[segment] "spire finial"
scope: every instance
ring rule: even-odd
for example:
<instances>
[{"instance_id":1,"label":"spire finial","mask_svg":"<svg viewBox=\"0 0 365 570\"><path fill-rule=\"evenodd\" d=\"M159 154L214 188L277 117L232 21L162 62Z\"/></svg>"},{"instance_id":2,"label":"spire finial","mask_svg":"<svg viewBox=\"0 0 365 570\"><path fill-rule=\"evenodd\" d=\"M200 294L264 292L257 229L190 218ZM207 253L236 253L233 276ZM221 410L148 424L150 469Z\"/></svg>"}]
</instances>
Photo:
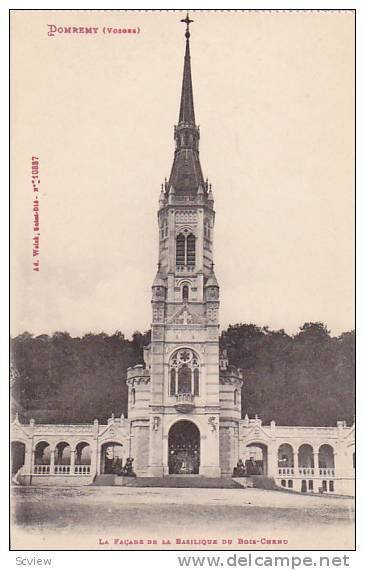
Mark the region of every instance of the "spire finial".
<instances>
[{"instance_id":1,"label":"spire finial","mask_svg":"<svg viewBox=\"0 0 365 570\"><path fill-rule=\"evenodd\" d=\"M188 39L190 38L189 25L194 21L189 18L189 13L187 12L185 19L182 19L181 21L182 23L186 23L186 30L185 35L186 39Z\"/></svg>"}]
</instances>

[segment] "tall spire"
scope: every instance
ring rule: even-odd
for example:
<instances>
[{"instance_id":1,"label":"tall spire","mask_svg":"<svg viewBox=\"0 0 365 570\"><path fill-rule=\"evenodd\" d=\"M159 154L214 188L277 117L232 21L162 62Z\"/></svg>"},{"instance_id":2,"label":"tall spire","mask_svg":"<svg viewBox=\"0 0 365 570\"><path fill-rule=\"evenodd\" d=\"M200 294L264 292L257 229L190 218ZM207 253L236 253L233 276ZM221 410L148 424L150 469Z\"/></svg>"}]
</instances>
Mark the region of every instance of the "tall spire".
<instances>
[{"instance_id":1,"label":"tall spire","mask_svg":"<svg viewBox=\"0 0 365 570\"><path fill-rule=\"evenodd\" d=\"M168 195L172 186L176 195L180 194L193 196L197 194L199 187L205 189L204 180L199 159L199 129L195 123L195 119L191 71L190 50L189 40L190 36L189 26L193 22L187 14L185 19L181 20L186 26L185 36L186 40L183 76L180 106L178 125L175 128L174 136L176 144L174 160L167 188Z\"/></svg>"},{"instance_id":2,"label":"tall spire","mask_svg":"<svg viewBox=\"0 0 365 570\"><path fill-rule=\"evenodd\" d=\"M180 21L186 24L186 33L185 31L186 42L182 88L181 97L179 117L179 125L183 123L187 123L195 126L195 120L193 98L192 84L189 40L190 36L189 25L194 21L189 18L189 14L187 12L186 18Z\"/></svg>"}]
</instances>

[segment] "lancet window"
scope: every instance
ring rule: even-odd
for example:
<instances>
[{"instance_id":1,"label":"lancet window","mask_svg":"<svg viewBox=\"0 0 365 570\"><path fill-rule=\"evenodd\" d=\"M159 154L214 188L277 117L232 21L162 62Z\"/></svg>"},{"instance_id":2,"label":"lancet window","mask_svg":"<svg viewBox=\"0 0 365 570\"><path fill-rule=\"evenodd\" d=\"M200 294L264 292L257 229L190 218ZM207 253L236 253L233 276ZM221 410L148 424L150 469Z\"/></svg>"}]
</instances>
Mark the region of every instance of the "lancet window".
<instances>
[{"instance_id":1,"label":"lancet window","mask_svg":"<svg viewBox=\"0 0 365 570\"><path fill-rule=\"evenodd\" d=\"M186 235L182 233L179 233L176 239L176 265L181 267L182 266L194 267L196 259L196 239L194 235L190 233Z\"/></svg>"}]
</instances>

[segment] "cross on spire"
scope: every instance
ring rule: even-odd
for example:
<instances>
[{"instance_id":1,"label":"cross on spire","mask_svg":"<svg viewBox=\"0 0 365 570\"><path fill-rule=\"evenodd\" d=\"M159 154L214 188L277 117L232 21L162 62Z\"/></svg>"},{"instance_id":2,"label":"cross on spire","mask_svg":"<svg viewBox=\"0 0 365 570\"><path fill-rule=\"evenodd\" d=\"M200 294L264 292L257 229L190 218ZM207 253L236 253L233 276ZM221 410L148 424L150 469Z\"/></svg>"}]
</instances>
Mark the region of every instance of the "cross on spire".
<instances>
[{"instance_id":1,"label":"cross on spire","mask_svg":"<svg viewBox=\"0 0 365 570\"><path fill-rule=\"evenodd\" d=\"M187 12L185 19L182 19L181 22L186 24L186 29L185 36L188 40L190 36L189 28L189 25L193 22L194 22L193 20L189 18L189 13Z\"/></svg>"}]
</instances>

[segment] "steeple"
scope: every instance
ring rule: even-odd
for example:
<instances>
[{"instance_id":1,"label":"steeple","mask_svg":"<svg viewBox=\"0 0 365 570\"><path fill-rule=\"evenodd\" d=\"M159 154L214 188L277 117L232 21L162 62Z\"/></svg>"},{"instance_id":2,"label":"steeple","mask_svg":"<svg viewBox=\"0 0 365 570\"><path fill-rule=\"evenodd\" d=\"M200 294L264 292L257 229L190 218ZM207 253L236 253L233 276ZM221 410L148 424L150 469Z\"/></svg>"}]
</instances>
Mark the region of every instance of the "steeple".
<instances>
[{"instance_id":1,"label":"steeple","mask_svg":"<svg viewBox=\"0 0 365 570\"><path fill-rule=\"evenodd\" d=\"M190 36L189 25L193 22L187 13L186 19L180 20L186 24L185 36L186 40L183 75L178 125L175 127L174 136L176 144L174 160L169 180L167 186L167 194L173 185L176 195L196 196L199 186L204 187L204 180L199 159L199 129L195 123L195 119L191 69L190 46Z\"/></svg>"},{"instance_id":2,"label":"steeple","mask_svg":"<svg viewBox=\"0 0 365 570\"><path fill-rule=\"evenodd\" d=\"M187 17L181 21L187 23L187 28L185 34L186 42L183 77L181 97L179 119L179 125L184 124L189 124L195 127L195 119L193 97L190 56L189 37L190 39L189 24L194 21L189 19L189 15L187 13Z\"/></svg>"}]
</instances>

